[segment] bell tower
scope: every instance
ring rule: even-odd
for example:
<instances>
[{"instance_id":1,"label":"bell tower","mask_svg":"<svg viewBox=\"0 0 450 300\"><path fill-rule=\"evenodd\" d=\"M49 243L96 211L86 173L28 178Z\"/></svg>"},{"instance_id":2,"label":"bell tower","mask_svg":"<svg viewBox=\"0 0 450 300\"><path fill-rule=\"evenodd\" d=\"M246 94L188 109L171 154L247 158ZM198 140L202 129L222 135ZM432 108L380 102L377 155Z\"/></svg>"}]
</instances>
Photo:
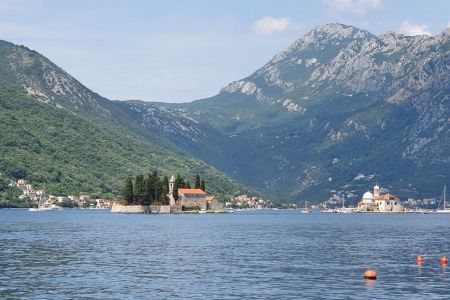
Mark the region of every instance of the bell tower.
<instances>
[{"instance_id":1,"label":"bell tower","mask_svg":"<svg viewBox=\"0 0 450 300\"><path fill-rule=\"evenodd\" d=\"M175 200L173 195L173 191L174 187L175 179L174 175L172 175L169 181L169 194L170 206L175 206Z\"/></svg>"},{"instance_id":2,"label":"bell tower","mask_svg":"<svg viewBox=\"0 0 450 300\"><path fill-rule=\"evenodd\" d=\"M377 183L374 187L374 194L373 192L374 197L380 196L379 195L380 188Z\"/></svg>"}]
</instances>

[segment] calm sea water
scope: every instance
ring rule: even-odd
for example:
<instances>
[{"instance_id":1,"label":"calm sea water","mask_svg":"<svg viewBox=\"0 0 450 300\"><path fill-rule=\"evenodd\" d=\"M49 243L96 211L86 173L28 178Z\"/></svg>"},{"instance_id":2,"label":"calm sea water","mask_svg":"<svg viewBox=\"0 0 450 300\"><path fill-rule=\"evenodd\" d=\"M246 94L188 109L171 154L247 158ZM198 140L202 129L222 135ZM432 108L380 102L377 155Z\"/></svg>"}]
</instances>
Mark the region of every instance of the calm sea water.
<instances>
[{"instance_id":1,"label":"calm sea water","mask_svg":"<svg viewBox=\"0 0 450 300\"><path fill-rule=\"evenodd\" d=\"M96 299L168 299L172 298L189 299L450 299L450 267L442 267L439 260L442 255L450 255L450 215L366 214L301 214L296 211L259 211L212 215L122 215L96 210L70 210L34 213L23 210L0 210L0 298L75 299L83 298ZM375 281L367 281L362 278L363 271L368 267L377 269L379 278ZM415 264L417 254L423 254L425 262L420 267Z\"/></svg>"}]
</instances>

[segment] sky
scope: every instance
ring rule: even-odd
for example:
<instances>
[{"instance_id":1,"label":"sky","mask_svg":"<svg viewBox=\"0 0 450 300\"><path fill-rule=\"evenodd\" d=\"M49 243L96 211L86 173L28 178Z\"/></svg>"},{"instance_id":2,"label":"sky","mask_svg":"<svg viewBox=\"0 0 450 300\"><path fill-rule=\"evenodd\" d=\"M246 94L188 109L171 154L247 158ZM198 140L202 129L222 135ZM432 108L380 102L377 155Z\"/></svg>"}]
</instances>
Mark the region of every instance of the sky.
<instances>
[{"instance_id":1,"label":"sky","mask_svg":"<svg viewBox=\"0 0 450 300\"><path fill-rule=\"evenodd\" d=\"M425 34L434 35L450 25L450 0L421 1L381 0L272 0L189 0L140 1L90 0L65 1L45 0L0 0L0 39L26 46L43 54L93 91L110 99L121 100L136 99L149 101L186 102L212 96L229 83L246 77L261 67L277 53L287 47L298 38L318 25L337 22L358 27L376 34L393 31L409 35Z\"/></svg>"}]
</instances>

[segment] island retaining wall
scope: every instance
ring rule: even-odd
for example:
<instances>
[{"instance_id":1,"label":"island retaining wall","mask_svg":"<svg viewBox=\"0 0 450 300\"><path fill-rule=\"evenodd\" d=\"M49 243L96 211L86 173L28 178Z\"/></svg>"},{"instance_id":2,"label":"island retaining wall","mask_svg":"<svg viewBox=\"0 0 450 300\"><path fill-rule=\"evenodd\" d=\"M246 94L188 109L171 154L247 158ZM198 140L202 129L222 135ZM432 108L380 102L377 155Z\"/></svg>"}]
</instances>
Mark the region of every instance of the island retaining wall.
<instances>
[{"instance_id":1,"label":"island retaining wall","mask_svg":"<svg viewBox=\"0 0 450 300\"><path fill-rule=\"evenodd\" d=\"M130 213L134 214L139 213L170 213L170 206L168 205L126 205L114 204L111 209L112 214L113 213Z\"/></svg>"}]
</instances>

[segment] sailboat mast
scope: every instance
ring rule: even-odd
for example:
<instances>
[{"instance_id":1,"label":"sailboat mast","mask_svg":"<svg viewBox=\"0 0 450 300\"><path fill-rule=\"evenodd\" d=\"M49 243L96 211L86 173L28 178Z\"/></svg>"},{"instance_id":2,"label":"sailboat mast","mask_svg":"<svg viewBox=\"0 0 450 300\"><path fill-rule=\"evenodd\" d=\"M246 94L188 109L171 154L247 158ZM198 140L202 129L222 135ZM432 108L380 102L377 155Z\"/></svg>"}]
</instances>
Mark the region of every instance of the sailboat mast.
<instances>
[{"instance_id":1,"label":"sailboat mast","mask_svg":"<svg viewBox=\"0 0 450 300\"><path fill-rule=\"evenodd\" d=\"M444 210L446 206L446 185L444 185L444 193L443 197L444 203L443 201L444 204L444 208L443 206Z\"/></svg>"}]
</instances>

